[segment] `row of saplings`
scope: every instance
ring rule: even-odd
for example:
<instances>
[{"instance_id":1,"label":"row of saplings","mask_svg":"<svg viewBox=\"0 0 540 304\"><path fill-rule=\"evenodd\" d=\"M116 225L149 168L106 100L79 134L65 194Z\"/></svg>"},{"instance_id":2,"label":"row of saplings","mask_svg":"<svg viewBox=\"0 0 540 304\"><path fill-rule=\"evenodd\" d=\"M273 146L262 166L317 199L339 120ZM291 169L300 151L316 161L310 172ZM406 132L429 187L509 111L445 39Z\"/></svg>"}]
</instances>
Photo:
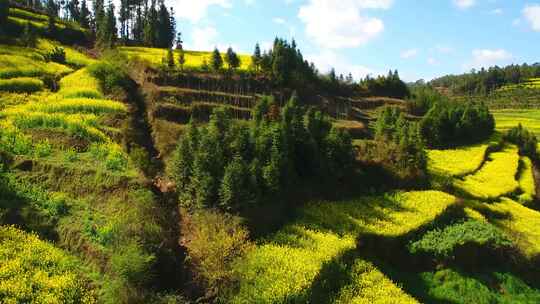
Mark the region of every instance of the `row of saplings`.
<instances>
[{"instance_id":1,"label":"row of saplings","mask_svg":"<svg viewBox=\"0 0 540 304\"><path fill-rule=\"evenodd\" d=\"M190 208L217 208L227 211L240 211L254 204L261 203L268 198L284 193L286 186L315 179L330 181L336 181L346 176L353 166L355 155L350 136L344 131L332 127L328 117L319 111L299 106L297 99L294 95L282 109L269 97L263 98L253 110L253 120L249 122L235 121L225 109L217 108L213 113L208 124L199 126L193 121L189 124L175 151L171 165L170 174L176 184L182 206Z\"/></svg>"}]
</instances>

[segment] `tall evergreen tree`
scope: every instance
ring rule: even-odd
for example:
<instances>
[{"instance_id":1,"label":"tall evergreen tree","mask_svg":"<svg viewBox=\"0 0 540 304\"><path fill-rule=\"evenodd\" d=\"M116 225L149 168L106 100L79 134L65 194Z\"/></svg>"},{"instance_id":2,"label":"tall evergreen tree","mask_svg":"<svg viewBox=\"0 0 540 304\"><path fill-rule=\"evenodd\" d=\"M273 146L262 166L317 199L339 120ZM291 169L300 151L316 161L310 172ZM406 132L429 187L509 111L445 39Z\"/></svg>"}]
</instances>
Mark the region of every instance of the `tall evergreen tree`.
<instances>
[{"instance_id":1,"label":"tall evergreen tree","mask_svg":"<svg viewBox=\"0 0 540 304\"><path fill-rule=\"evenodd\" d=\"M102 20L98 28L97 39L98 46L102 48L111 48L115 46L117 35L116 19L115 15L114 6L112 2L110 2L106 11L105 16Z\"/></svg>"},{"instance_id":2,"label":"tall evergreen tree","mask_svg":"<svg viewBox=\"0 0 540 304\"><path fill-rule=\"evenodd\" d=\"M216 47L213 52L212 55L210 65L213 71L217 72L221 70L223 66L223 60L219 51L217 47Z\"/></svg>"},{"instance_id":3,"label":"tall evergreen tree","mask_svg":"<svg viewBox=\"0 0 540 304\"><path fill-rule=\"evenodd\" d=\"M66 5L68 13L69 19L78 22L80 22L81 17L81 13L78 0L69 0Z\"/></svg>"},{"instance_id":4,"label":"tall evergreen tree","mask_svg":"<svg viewBox=\"0 0 540 304\"><path fill-rule=\"evenodd\" d=\"M229 70L232 71L239 67L240 65L240 60L238 56L231 47L229 47L226 54L225 59L226 63L227 62Z\"/></svg>"},{"instance_id":5,"label":"tall evergreen tree","mask_svg":"<svg viewBox=\"0 0 540 304\"><path fill-rule=\"evenodd\" d=\"M82 27L88 29L90 26L90 22L91 14L88 7L87 2L86 0L82 0L81 5L80 14L80 18L79 22Z\"/></svg>"},{"instance_id":6,"label":"tall evergreen tree","mask_svg":"<svg viewBox=\"0 0 540 304\"><path fill-rule=\"evenodd\" d=\"M143 12L140 6L137 6L135 19L134 24L132 30L133 40L138 44L142 44L144 40L145 21L144 17Z\"/></svg>"},{"instance_id":7,"label":"tall evergreen tree","mask_svg":"<svg viewBox=\"0 0 540 304\"><path fill-rule=\"evenodd\" d=\"M262 56L260 46L258 42L255 47L254 53L252 56L252 63L254 68L256 72L260 71L261 66Z\"/></svg>"},{"instance_id":8,"label":"tall evergreen tree","mask_svg":"<svg viewBox=\"0 0 540 304\"><path fill-rule=\"evenodd\" d=\"M158 25L159 27L158 13L156 9L156 5L155 0L153 0L146 14L146 17L144 29L144 44L147 46L157 46L158 42Z\"/></svg>"},{"instance_id":9,"label":"tall evergreen tree","mask_svg":"<svg viewBox=\"0 0 540 304\"><path fill-rule=\"evenodd\" d=\"M0 0L0 25L4 25L6 23L9 13L9 0ZM0 30L1 32L1 28Z\"/></svg>"},{"instance_id":10,"label":"tall evergreen tree","mask_svg":"<svg viewBox=\"0 0 540 304\"><path fill-rule=\"evenodd\" d=\"M178 63L180 67L181 70L183 71L186 60L185 59L185 53L183 49L181 47L179 50L179 56Z\"/></svg>"}]
</instances>

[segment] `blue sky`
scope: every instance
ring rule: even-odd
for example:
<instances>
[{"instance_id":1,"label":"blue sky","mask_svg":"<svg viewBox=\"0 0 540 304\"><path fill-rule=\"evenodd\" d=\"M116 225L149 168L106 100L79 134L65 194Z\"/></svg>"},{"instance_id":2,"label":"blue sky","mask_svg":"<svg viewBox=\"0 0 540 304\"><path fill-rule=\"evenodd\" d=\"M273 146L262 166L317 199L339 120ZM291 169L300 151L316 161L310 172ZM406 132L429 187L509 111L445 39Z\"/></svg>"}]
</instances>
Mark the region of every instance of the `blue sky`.
<instances>
[{"instance_id":1,"label":"blue sky","mask_svg":"<svg viewBox=\"0 0 540 304\"><path fill-rule=\"evenodd\" d=\"M460 73L484 66L540 62L540 1L496 0L175 0L167 3L175 7L179 30L183 32L186 49L209 50L216 46L222 49L231 46L241 53L252 53L255 43L259 42L264 47L269 47L275 36L290 38L294 37L306 57L317 65L323 73L332 67L344 74L351 72L357 78L369 74L385 73L390 69L398 69L402 78L411 81L423 78L427 80L450 73Z\"/></svg>"}]
</instances>

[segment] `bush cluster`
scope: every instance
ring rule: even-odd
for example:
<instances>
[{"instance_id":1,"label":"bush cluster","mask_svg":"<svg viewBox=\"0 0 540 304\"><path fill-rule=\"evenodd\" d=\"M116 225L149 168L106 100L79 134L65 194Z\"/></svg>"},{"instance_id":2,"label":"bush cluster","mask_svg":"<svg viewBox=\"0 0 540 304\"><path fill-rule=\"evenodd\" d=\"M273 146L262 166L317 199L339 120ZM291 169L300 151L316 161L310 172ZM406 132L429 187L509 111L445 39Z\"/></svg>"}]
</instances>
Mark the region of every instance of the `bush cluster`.
<instances>
[{"instance_id":1,"label":"bush cluster","mask_svg":"<svg viewBox=\"0 0 540 304\"><path fill-rule=\"evenodd\" d=\"M234 281L234 262L245 255L252 247L247 229L242 226L240 218L231 215L209 210L200 210L192 214L183 216L182 225L182 236L180 242L186 249L188 256L187 262L192 266L195 280L206 290L208 296L215 296L220 291L227 287Z\"/></svg>"},{"instance_id":2,"label":"bush cluster","mask_svg":"<svg viewBox=\"0 0 540 304\"><path fill-rule=\"evenodd\" d=\"M185 134L180 140L173 159L171 174L177 185L183 205L193 207L220 207L226 210L237 210L251 203L260 202L265 195L282 193L286 185L315 177L326 178L334 181L344 177L352 167L354 152L349 135L345 132L332 128L327 117L320 112L311 109L306 111L298 106L296 98L293 96L284 108L280 109L271 98L263 98L253 111L253 121L248 124L232 120L227 111L218 107L213 113L207 126L196 127L194 123L190 123Z\"/></svg>"},{"instance_id":3,"label":"bush cluster","mask_svg":"<svg viewBox=\"0 0 540 304\"><path fill-rule=\"evenodd\" d=\"M104 59L88 67L89 73L98 80L103 91L108 94L118 89L125 88L128 84L128 80L129 78L127 70L127 56L120 54L121 53L111 51L111 53L105 54Z\"/></svg>"},{"instance_id":4,"label":"bush cluster","mask_svg":"<svg viewBox=\"0 0 540 304\"><path fill-rule=\"evenodd\" d=\"M523 127L520 122L519 125L508 130L504 136L504 140L517 145L519 148L519 153L523 156L527 156L536 161L540 160L537 150L538 140L535 135L535 134Z\"/></svg>"},{"instance_id":5,"label":"bush cluster","mask_svg":"<svg viewBox=\"0 0 540 304\"><path fill-rule=\"evenodd\" d=\"M422 174L427 170L427 156L424 148L424 144L420 135L418 123L408 121L404 112L399 107L384 107L379 114L375 127L375 137L378 142L383 142L385 145L379 146L377 153L376 158L383 159L386 164L389 164L399 172L403 172L402 176L411 176L415 172Z\"/></svg>"},{"instance_id":6,"label":"bush cluster","mask_svg":"<svg viewBox=\"0 0 540 304\"><path fill-rule=\"evenodd\" d=\"M489 136L493 133L495 125L495 121L493 116L485 104L436 102L433 106L422 119L420 123L420 127L422 136L428 146L438 148L444 148L456 143L463 143L474 142L485 138Z\"/></svg>"},{"instance_id":7,"label":"bush cluster","mask_svg":"<svg viewBox=\"0 0 540 304\"><path fill-rule=\"evenodd\" d=\"M472 243L492 249L507 248L512 246L512 242L507 239L500 230L490 224L474 220L469 220L464 222L459 223L448 226L441 230L437 229L430 231L424 235L421 239L409 244L409 251L414 254L417 253L427 253L432 255L437 258L444 259L451 259L455 254L456 248L465 244Z\"/></svg>"},{"instance_id":8,"label":"bush cluster","mask_svg":"<svg viewBox=\"0 0 540 304\"><path fill-rule=\"evenodd\" d=\"M66 64L66 54L65 49L61 47L56 46L46 54L45 53L45 57L44 57L46 61L50 61L62 64Z\"/></svg>"}]
</instances>

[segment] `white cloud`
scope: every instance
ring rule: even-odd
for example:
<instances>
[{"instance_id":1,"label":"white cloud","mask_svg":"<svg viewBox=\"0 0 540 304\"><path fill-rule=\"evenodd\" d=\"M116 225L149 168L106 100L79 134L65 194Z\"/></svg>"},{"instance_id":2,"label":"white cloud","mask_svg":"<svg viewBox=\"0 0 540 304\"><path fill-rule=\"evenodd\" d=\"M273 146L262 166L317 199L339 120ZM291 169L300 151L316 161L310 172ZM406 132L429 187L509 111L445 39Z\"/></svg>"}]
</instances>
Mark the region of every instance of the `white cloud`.
<instances>
[{"instance_id":1,"label":"white cloud","mask_svg":"<svg viewBox=\"0 0 540 304\"><path fill-rule=\"evenodd\" d=\"M356 80L363 78L367 75L374 75L375 71L365 66L352 64L345 59L345 57L332 50L324 50L320 52L321 53L308 55L306 56L307 60L314 63L321 73L327 73L333 68L335 68L337 74L348 75L350 72Z\"/></svg>"},{"instance_id":2,"label":"white cloud","mask_svg":"<svg viewBox=\"0 0 540 304\"><path fill-rule=\"evenodd\" d=\"M338 1L330 0L310 0L307 4L301 6L298 15L300 19L305 25L307 36L314 40L319 46L332 49L356 47L364 44L378 35L384 30L384 26L383 21L377 18L368 17L363 14L363 10L368 9L389 9L394 0L342 0Z\"/></svg>"},{"instance_id":3,"label":"white cloud","mask_svg":"<svg viewBox=\"0 0 540 304\"><path fill-rule=\"evenodd\" d=\"M273 18L272 21L277 24L285 24L286 22L283 18L275 17L277 18Z\"/></svg>"},{"instance_id":4,"label":"white cloud","mask_svg":"<svg viewBox=\"0 0 540 304\"><path fill-rule=\"evenodd\" d=\"M540 4L536 4L532 5L528 5L523 9L523 13L524 17L528 22L533 30L536 31L540 31Z\"/></svg>"},{"instance_id":5,"label":"white cloud","mask_svg":"<svg viewBox=\"0 0 540 304\"><path fill-rule=\"evenodd\" d=\"M174 1L170 1L175 10L177 17L189 20L193 23L197 23L206 17L209 7L215 5L219 6L223 8L228 8L232 7L230 0L176 0ZM247 4L251 1L246 1Z\"/></svg>"},{"instance_id":6,"label":"white cloud","mask_svg":"<svg viewBox=\"0 0 540 304\"><path fill-rule=\"evenodd\" d=\"M427 59L427 63L430 65L438 65L439 62L434 58L431 57Z\"/></svg>"},{"instance_id":7,"label":"white cloud","mask_svg":"<svg viewBox=\"0 0 540 304\"><path fill-rule=\"evenodd\" d=\"M418 49L409 49L401 52L400 57L403 59L409 59L415 57L418 53Z\"/></svg>"},{"instance_id":8,"label":"white cloud","mask_svg":"<svg viewBox=\"0 0 540 304\"><path fill-rule=\"evenodd\" d=\"M485 68L496 65L501 65L509 63L513 57L513 55L507 51L503 49L489 50L491 49L476 49L472 51L472 61L469 63L464 65L464 69L478 68L485 67Z\"/></svg>"},{"instance_id":9,"label":"white cloud","mask_svg":"<svg viewBox=\"0 0 540 304\"><path fill-rule=\"evenodd\" d=\"M453 0L454 5L461 9L467 9L475 5L476 4L476 0Z\"/></svg>"},{"instance_id":10,"label":"white cloud","mask_svg":"<svg viewBox=\"0 0 540 304\"><path fill-rule=\"evenodd\" d=\"M495 15L502 15L503 13L503 9L499 8L497 8L492 10L488 13Z\"/></svg>"},{"instance_id":11,"label":"white cloud","mask_svg":"<svg viewBox=\"0 0 540 304\"><path fill-rule=\"evenodd\" d=\"M441 45L437 45L435 48L436 51L442 54L448 54L454 52L454 49L452 47Z\"/></svg>"},{"instance_id":12,"label":"white cloud","mask_svg":"<svg viewBox=\"0 0 540 304\"><path fill-rule=\"evenodd\" d=\"M216 39L218 36L218 32L215 28L211 26L205 27L197 27L193 29L191 34L192 40L192 44L186 46L190 49L199 50L203 51L204 50L213 50L216 45Z\"/></svg>"},{"instance_id":13,"label":"white cloud","mask_svg":"<svg viewBox=\"0 0 540 304\"><path fill-rule=\"evenodd\" d=\"M245 4L248 6L253 6L251 5L255 4L255 0L244 0Z\"/></svg>"}]
</instances>

